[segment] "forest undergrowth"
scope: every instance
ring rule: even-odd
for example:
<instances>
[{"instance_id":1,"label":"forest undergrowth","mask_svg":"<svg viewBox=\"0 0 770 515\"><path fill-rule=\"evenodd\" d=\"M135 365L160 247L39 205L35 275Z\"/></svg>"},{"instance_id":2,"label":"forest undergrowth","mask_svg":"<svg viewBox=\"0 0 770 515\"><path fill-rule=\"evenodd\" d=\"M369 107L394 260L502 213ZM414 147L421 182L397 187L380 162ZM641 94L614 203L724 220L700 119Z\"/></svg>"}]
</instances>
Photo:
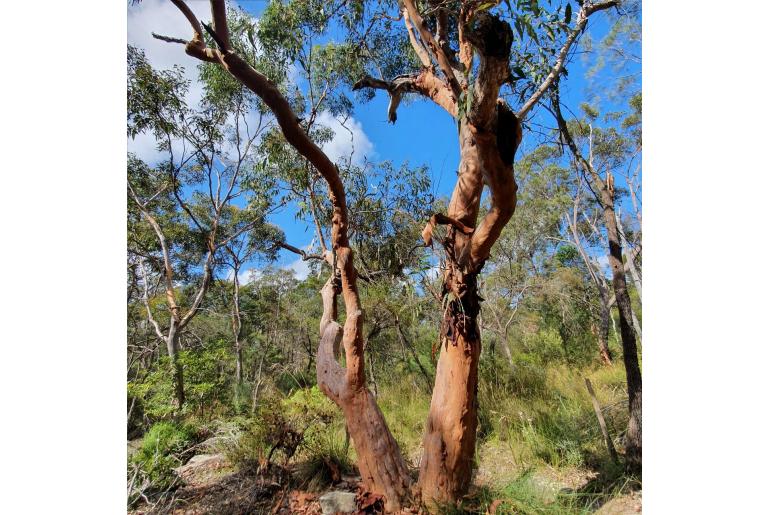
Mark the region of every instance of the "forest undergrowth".
<instances>
[{"instance_id":1,"label":"forest undergrowth","mask_svg":"<svg viewBox=\"0 0 770 515\"><path fill-rule=\"evenodd\" d=\"M135 439L129 449L129 506L138 513L189 512L212 513L222 509L237 513L293 512L289 503L302 493L303 511L316 509L318 496L329 490L354 490L358 487L355 451L347 438L343 417L330 400L314 385L312 375L299 372L265 379L253 410L243 399L254 384L243 384L239 391L227 387L228 395L200 396L210 409L189 410L151 423L142 437ZM626 475L622 464L623 432L628 419L624 369L619 361L610 366L591 363L576 367L565 364L542 365L523 352L510 364L497 357L482 360L479 390L479 423L474 481L470 494L456 505L438 507L440 513L507 513L548 514L592 513L613 499L631 495L641 487L638 478ZM419 373L405 365L395 375L376 368L370 387L376 389L378 403L414 475L417 471L421 453L421 438L431 400ZM218 456L215 469L203 482L205 489L189 488L182 466L195 455ZM612 461L601 433L584 380L590 378L615 447L620 453L619 462ZM218 382L198 384L201 393ZM148 392L146 385L134 384L133 388ZM373 502L369 512L376 512L379 505Z\"/></svg>"}]
</instances>

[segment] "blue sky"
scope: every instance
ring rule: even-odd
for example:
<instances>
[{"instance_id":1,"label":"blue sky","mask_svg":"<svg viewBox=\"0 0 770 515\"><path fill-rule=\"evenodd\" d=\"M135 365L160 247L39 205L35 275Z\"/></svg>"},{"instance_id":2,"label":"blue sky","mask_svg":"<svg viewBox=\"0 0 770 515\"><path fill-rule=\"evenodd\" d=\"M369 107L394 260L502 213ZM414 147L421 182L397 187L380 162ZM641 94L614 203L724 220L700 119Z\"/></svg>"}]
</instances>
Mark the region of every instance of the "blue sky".
<instances>
[{"instance_id":1,"label":"blue sky","mask_svg":"<svg viewBox=\"0 0 770 515\"><path fill-rule=\"evenodd\" d=\"M438 196L449 196L454 185L459 159L459 149L455 121L444 111L430 102L417 98L399 107L397 124L391 125L386 120L387 94L378 91L376 97L368 103L356 105L353 114L354 144L358 159L391 160L396 166L407 160L412 166L427 165L432 178L432 191ZM128 7L128 43L143 48L154 67L167 68L177 64L185 67L190 78L194 79L197 61L185 55L181 46L165 43L152 39L150 32L185 38L190 37L190 28L183 16L166 0L145 0L140 4ZM562 99L574 112L578 112L578 104L587 97L589 83L584 78L587 68L591 66L590 58L575 56L569 66L569 78L562 81ZM314 231L304 223L295 219L293 209L287 208L272 217L272 221L284 230L288 242L301 247L311 244ZM300 278L307 273L306 264L287 251L282 251L276 266L294 269ZM606 16L601 13L590 20L588 31L594 41L598 41L608 30ZM153 159L152 141L149 137L129 142L129 149L149 161ZM327 151L341 154L349 152L351 135L342 129ZM523 141L517 155L521 156L538 144L539 137L525 130ZM188 2L200 19L209 20L208 1ZM264 8L264 1L243 1L239 4L256 17ZM534 121L553 127L550 115L541 116L535 107ZM195 103L200 97L200 88L193 84L188 100ZM623 72L639 74L642 65L636 64ZM609 108L608 102L603 102L602 108Z\"/></svg>"}]
</instances>

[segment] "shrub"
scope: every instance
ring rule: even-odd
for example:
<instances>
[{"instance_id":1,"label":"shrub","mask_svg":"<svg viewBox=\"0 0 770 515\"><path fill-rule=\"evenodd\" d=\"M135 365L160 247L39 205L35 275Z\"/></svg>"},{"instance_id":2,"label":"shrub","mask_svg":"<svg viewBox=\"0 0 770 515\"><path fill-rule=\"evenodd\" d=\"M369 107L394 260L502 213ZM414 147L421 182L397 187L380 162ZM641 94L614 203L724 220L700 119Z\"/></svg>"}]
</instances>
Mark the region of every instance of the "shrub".
<instances>
[{"instance_id":1,"label":"shrub","mask_svg":"<svg viewBox=\"0 0 770 515\"><path fill-rule=\"evenodd\" d=\"M222 363L229 363L229 345L224 339L205 344L201 349L180 351L178 359L184 370L186 400L182 414L194 414L211 417L217 409L229 403L228 379L234 374L230 369L223 369ZM128 396L137 399L141 408L146 416L153 421L169 419L175 412L174 403L173 372L168 356L162 356L144 377L128 382Z\"/></svg>"},{"instance_id":2,"label":"shrub","mask_svg":"<svg viewBox=\"0 0 770 515\"><path fill-rule=\"evenodd\" d=\"M549 327L539 329L538 333L525 335L523 341L524 350L529 354L536 356L541 364L549 363L564 360L566 356L564 343L560 334L556 329Z\"/></svg>"},{"instance_id":3,"label":"shrub","mask_svg":"<svg viewBox=\"0 0 770 515\"><path fill-rule=\"evenodd\" d=\"M316 492L324 490L341 479L342 474L353 471L353 465L348 455L348 447L344 436L340 435L340 431L331 426L327 426L322 430L316 431L313 436L304 440L303 445L303 455L304 459L297 467L295 476L306 489Z\"/></svg>"},{"instance_id":4,"label":"shrub","mask_svg":"<svg viewBox=\"0 0 770 515\"><path fill-rule=\"evenodd\" d=\"M311 387L316 381L315 372L308 372L300 370L295 372L285 371L280 374L275 380L275 387L283 393L288 395L296 391Z\"/></svg>"},{"instance_id":5,"label":"shrub","mask_svg":"<svg viewBox=\"0 0 770 515\"><path fill-rule=\"evenodd\" d=\"M132 458L132 463L136 464L144 475L154 487L161 490L167 488L173 482L173 469L183 464L178 454L192 445L196 442L196 430L190 425L181 425L171 422L160 422L153 425L143 438L142 445Z\"/></svg>"},{"instance_id":6,"label":"shrub","mask_svg":"<svg viewBox=\"0 0 770 515\"><path fill-rule=\"evenodd\" d=\"M253 468L264 466L273 458L276 451L282 452L287 460L293 456L302 440L302 432L285 416L280 399L273 397L266 397L261 402L257 413L251 418L238 420L239 432L238 436L225 442L223 451L230 462L242 467Z\"/></svg>"},{"instance_id":7,"label":"shrub","mask_svg":"<svg viewBox=\"0 0 770 515\"><path fill-rule=\"evenodd\" d=\"M280 393L262 398L257 411L253 417L239 420L238 424L240 432L239 436L225 444L224 452L230 461L241 466L250 467L264 465L276 457L275 453L280 452L284 457L284 461L288 461L302 445L312 441L317 433L322 433L325 427L340 416L337 407L315 386L310 388L296 390L289 398L280 399Z\"/></svg>"},{"instance_id":8,"label":"shrub","mask_svg":"<svg viewBox=\"0 0 770 515\"><path fill-rule=\"evenodd\" d=\"M293 419L299 424L309 426L318 421L329 422L340 415L339 410L336 406L320 389L316 384L310 388L305 388L294 391L291 396L281 402L282 407L285 411L287 416Z\"/></svg>"}]
</instances>

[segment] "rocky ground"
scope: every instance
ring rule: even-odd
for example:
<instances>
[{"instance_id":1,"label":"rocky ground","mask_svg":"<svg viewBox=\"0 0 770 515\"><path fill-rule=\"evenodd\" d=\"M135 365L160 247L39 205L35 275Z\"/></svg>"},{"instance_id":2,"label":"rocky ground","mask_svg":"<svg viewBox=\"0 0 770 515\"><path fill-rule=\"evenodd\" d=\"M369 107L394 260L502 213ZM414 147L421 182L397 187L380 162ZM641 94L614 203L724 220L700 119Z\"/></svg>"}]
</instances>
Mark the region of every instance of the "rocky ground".
<instances>
[{"instance_id":1,"label":"rocky ground","mask_svg":"<svg viewBox=\"0 0 770 515\"><path fill-rule=\"evenodd\" d=\"M332 491L321 494L294 489L281 485L289 485L289 471L278 466L270 466L269 470L245 470L235 471L222 454L204 454L195 456L184 465L175 469L180 485L171 492L151 502L146 500L133 510L129 511L129 515L160 515L165 514L216 515L269 514L325 515L332 513L349 513L364 514L380 512L381 502L379 498L362 492L359 477L344 476Z\"/></svg>"},{"instance_id":2,"label":"rocky ground","mask_svg":"<svg viewBox=\"0 0 770 515\"><path fill-rule=\"evenodd\" d=\"M360 515L382 512L380 498L363 492L359 477L346 476L334 486L334 490L323 493L308 492L290 487L290 471L276 465L258 473L254 470L235 470L220 453L196 455L175 471L180 485L158 499L142 501L135 509L129 511L129 515L163 515L167 514L216 515L269 514L326 515L334 513L353 513ZM565 491L577 491L595 478L595 474L581 469L558 470L547 468L536 472L531 478L546 499ZM641 491L636 491L610 499L594 512L600 515L635 515L641 512ZM489 449L481 453L481 464L475 480L480 485L494 485L501 475L494 473L511 464L495 461L504 460L504 453L494 453ZM505 511L492 509L488 514L498 515Z\"/></svg>"}]
</instances>

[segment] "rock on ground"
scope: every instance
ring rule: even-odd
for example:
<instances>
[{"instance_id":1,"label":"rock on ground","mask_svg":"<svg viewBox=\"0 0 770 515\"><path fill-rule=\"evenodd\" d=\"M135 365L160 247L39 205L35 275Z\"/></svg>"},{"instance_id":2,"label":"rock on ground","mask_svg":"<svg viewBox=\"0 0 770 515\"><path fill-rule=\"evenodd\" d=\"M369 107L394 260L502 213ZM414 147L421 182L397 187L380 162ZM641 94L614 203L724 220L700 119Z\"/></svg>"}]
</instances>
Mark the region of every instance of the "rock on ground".
<instances>
[{"instance_id":1,"label":"rock on ground","mask_svg":"<svg viewBox=\"0 0 770 515\"><path fill-rule=\"evenodd\" d=\"M229 471L229 465L223 455L219 454L205 454L193 456L186 464L174 469L175 473L188 485L197 486L202 486L211 483L220 478L225 473Z\"/></svg>"},{"instance_id":2,"label":"rock on ground","mask_svg":"<svg viewBox=\"0 0 770 515\"><path fill-rule=\"evenodd\" d=\"M596 515L635 515L642 512L642 497L641 492L637 491L610 500L595 512Z\"/></svg>"},{"instance_id":3,"label":"rock on ground","mask_svg":"<svg viewBox=\"0 0 770 515\"><path fill-rule=\"evenodd\" d=\"M319 498L323 514L325 515L329 515L337 513L352 513L357 510L356 495L350 492L332 491L325 494Z\"/></svg>"}]
</instances>

